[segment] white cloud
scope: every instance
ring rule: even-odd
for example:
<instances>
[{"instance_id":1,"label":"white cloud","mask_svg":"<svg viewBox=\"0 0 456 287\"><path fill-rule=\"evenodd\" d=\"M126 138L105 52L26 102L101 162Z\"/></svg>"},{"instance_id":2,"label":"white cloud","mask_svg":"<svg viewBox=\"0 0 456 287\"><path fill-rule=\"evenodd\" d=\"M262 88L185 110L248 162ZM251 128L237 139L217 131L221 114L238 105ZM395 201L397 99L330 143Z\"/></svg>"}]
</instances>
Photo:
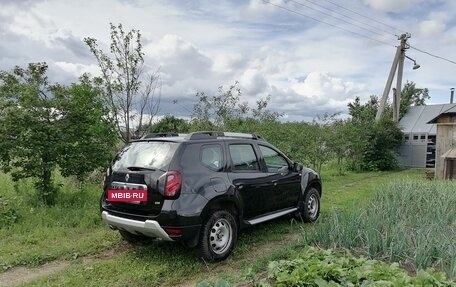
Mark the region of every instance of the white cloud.
<instances>
[{"instance_id":1,"label":"white cloud","mask_svg":"<svg viewBox=\"0 0 456 287\"><path fill-rule=\"evenodd\" d=\"M211 96L218 91L216 87L232 85L236 79L240 82L244 99L252 103L260 97L271 94L271 108L288 113L288 119L306 119L325 112L347 111L346 104L356 96L365 101L370 95L382 93L398 42L392 33L380 38L391 45L384 45L279 9L260 0L240 1L227 0L171 1L164 0L150 1L99 0L63 1L52 0L20 2L9 0L7 4L0 0L0 69L9 70L15 65L25 65L29 62L45 61L49 63L50 81L72 82L83 72L98 73L95 59L82 41L85 36L94 37L105 51L109 50L109 23L123 23L125 32L133 28L141 30L148 71L154 71L159 67L162 74L162 112L188 115L196 100L193 95L200 90ZM402 26L412 31L411 45L451 59L456 45L456 25L450 20L456 17L456 0L353 0L337 2L341 5L396 27ZM421 87L428 87L435 103L440 98L446 101L449 88L456 85L454 78L455 66L410 49L406 53L417 60L422 68L412 72L408 60L405 65L404 80L413 80ZM287 0L270 0L276 4L298 10L320 20L321 14L297 6ZM332 18L324 18L332 23L342 24ZM179 99L179 104L172 105L173 99ZM362 34L377 37L361 30Z\"/></svg>"},{"instance_id":2,"label":"white cloud","mask_svg":"<svg viewBox=\"0 0 456 287\"><path fill-rule=\"evenodd\" d=\"M259 70L253 69L246 69L240 78L239 82L245 93L251 95L256 95L261 93L267 89L268 87L268 83L264 76Z\"/></svg>"},{"instance_id":3,"label":"white cloud","mask_svg":"<svg viewBox=\"0 0 456 287\"><path fill-rule=\"evenodd\" d=\"M420 5L418 4L424 0L365 0L365 3L371 7L377 10L379 10L383 12L400 12L409 8L413 6L414 5Z\"/></svg>"},{"instance_id":4,"label":"white cloud","mask_svg":"<svg viewBox=\"0 0 456 287\"><path fill-rule=\"evenodd\" d=\"M330 76L328 72L311 72L306 78L303 82L297 83L292 85L291 89L296 92L296 93L308 98L312 98L321 99L321 100L335 97L335 98L343 100L348 98L355 93L360 92L364 88L360 85L356 85L355 83L343 81L342 79Z\"/></svg>"},{"instance_id":5,"label":"white cloud","mask_svg":"<svg viewBox=\"0 0 456 287\"><path fill-rule=\"evenodd\" d=\"M76 78L80 76L85 73L89 73L93 76L100 76L101 72L98 66L94 64L86 65L78 63L71 63L63 61L58 61L54 63L54 64L63 71L72 75Z\"/></svg>"},{"instance_id":6,"label":"white cloud","mask_svg":"<svg viewBox=\"0 0 456 287\"><path fill-rule=\"evenodd\" d=\"M160 70L168 84L171 84L175 81L182 80L188 78L204 78L210 73L213 64L211 59L195 46L181 37L174 35L166 35L156 42L152 42L145 46L144 49L148 59L157 66L161 67Z\"/></svg>"},{"instance_id":7,"label":"white cloud","mask_svg":"<svg viewBox=\"0 0 456 287\"><path fill-rule=\"evenodd\" d=\"M433 12L429 15L429 19L421 22L419 28L420 28L420 32L423 37L435 37L441 34L445 31L446 25L446 21L448 20L448 16L447 13L443 12Z\"/></svg>"}]
</instances>

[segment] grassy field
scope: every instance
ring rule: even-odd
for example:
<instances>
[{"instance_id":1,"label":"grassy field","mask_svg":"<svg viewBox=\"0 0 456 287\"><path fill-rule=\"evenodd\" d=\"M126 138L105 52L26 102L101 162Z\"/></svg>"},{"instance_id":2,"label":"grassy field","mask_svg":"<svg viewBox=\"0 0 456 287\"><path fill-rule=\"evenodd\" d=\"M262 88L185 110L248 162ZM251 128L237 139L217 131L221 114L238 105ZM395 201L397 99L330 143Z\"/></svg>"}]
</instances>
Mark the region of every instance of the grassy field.
<instances>
[{"instance_id":1,"label":"grassy field","mask_svg":"<svg viewBox=\"0 0 456 287\"><path fill-rule=\"evenodd\" d=\"M177 244L161 243L153 243L142 246L131 246L121 240L118 234L108 229L100 220L98 206L100 186L92 185L79 189L69 182L60 179L63 192L56 206L49 208L39 205L34 199L30 182L25 182L15 187L7 176L0 174L0 185L2 189L2 199L8 206L2 209L5 214L12 210L17 210L16 217L0 229L0 265L5 270L1 276L14 271L17 266L37 267L36 272L43 268L42 264L50 261L66 264L65 268L39 279L26 282L26 286L175 286L193 286L201 280L214 280L221 277L233 282L242 282L264 269L269 261L291 256L304 245L300 232L308 232L312 227L287 218L264 224L243 232L238 241L234 254L224 262L213 264L207 264L193 256L193 251ZM333 175L329 172L323 173L324 193L322 204L322 222L331 215L332 210L347 210L358 209L373 196L375 188L393 179L409 179L418 180L423 177L424 172L416 169L396 172L377 172L357 174L349 173L343 176Z\"/></svg>"}]
</instances>

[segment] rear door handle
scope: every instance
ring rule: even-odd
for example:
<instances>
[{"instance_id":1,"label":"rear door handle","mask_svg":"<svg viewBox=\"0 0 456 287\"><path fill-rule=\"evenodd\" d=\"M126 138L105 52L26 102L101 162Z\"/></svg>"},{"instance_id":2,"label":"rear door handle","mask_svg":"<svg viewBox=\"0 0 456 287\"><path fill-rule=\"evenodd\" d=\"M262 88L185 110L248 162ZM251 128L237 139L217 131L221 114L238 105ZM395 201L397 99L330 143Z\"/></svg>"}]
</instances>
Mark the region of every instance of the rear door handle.
<instances>
[{"instance_id":1,"label":"rear door handle","mask_svg":"<svg viewBox=\"0 0 456 287\"><path fill-rule=\"evenodd\" d=\"M278 181L276 180L272 180L271 182L275 187L278 183Z\"/></svg>"}]
</instances>

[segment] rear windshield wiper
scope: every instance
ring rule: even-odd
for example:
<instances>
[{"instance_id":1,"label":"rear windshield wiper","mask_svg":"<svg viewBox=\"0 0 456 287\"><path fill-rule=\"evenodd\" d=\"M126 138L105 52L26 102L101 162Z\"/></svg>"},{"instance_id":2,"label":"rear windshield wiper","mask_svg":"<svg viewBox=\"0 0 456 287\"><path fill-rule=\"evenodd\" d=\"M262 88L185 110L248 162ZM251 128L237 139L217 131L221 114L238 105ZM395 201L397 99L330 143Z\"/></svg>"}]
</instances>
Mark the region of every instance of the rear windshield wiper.
<instances>
[{"instance_id":1,"label":"rear windshield wiper","mask_svg":"<svg viewBox=\"0 0 456 287\"><path fill-rule=\"evenodd\" d=\"M144 170L151 171L156 171L156 169L154 168L145 167L135 166L131 166L127 167L128 170L135 171L140 171Z\"/></svg>"}]
</instances>

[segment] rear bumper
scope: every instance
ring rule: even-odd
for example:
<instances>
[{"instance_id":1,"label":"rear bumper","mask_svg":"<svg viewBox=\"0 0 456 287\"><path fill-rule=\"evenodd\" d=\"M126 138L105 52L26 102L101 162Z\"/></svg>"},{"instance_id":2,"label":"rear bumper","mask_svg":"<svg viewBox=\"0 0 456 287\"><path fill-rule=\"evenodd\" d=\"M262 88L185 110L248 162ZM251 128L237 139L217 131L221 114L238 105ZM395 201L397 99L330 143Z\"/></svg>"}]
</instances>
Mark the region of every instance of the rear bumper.
<instances>
[{"instance_id":1,"label":"rear bumper","mask_svg":"<svg viewBox=\"0 0 456 287\"><path fill-rule=\"evenodd\" d=\"M103 221L107 223L111 227L118 229L124 230L133 234L139 234L167 241L173 241L157 221L152 220L148 220L142 221L125 218L113 215L106 211L102 211L102 217Z\"/></svg>"}]
</instances>

